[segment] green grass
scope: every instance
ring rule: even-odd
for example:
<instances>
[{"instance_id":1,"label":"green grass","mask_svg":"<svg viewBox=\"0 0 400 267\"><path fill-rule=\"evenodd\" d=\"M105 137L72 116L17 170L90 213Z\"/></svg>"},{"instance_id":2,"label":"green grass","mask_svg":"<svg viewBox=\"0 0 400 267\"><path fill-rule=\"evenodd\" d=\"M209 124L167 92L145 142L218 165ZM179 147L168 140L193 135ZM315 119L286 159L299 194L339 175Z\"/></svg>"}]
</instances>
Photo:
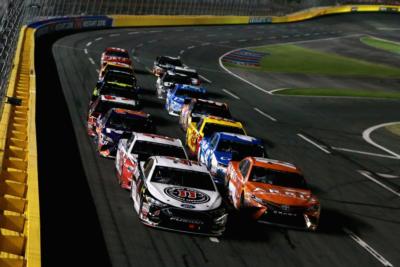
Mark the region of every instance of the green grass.
<instances>
[{"instance_id":1,"label":"green grass","mask_svg":"<svg viewBox=\"0 0 400 267\"><path fill-rule=\"evenodd\" d=\"M398 54L400 54L400 44L398 43L392 42L388 40L381 39L367 36L368 37L364 37L360 38L360 41L365 44L372 47L383 50L393 53Z\"/></svg>"},{"instance_id":2,"label":"green grass","mask_svg":"<svg viewBox=\"0 0 400 267\"><path fill-rule=\"evenodd\" d=\"M386 127L386 129L396 135L399 135L400 137L400 122L399 124L391 125Z\"/></svg>"},{"instance_id":3,"label":"green grass","mask_svg":"<svg viewBox=\"0 0 400 267\"><path fill-rule=\"evenodd\" d=\"M354 97L378 98L396 99L400 99L400 92L387 92L371 91L367 91L352 89L325 88L290 88L275 92L274 94L285 95L292 95L315 96L331 96Z\"/></svg>"},{"instance_id":4,"label":"green grass","mask_svg":"<svg viewBox=\"0 0 400 267\"><path fill-rule=\"evenodd\" d=\"M376 64L360 60L348 58L343 56L316 51L291 44L285 44L283 45L271 45L255 48L252 50L256 51L268 53L268 55L264 56L261 62L261 66L257 70L269 72L291 73L327 75L350 76L389 77L400 77L400 69L380 64ZM237 65L232 65L236 67L250 69L256 69L253 67L249 68Z\"/></svg>"}]
</instances>

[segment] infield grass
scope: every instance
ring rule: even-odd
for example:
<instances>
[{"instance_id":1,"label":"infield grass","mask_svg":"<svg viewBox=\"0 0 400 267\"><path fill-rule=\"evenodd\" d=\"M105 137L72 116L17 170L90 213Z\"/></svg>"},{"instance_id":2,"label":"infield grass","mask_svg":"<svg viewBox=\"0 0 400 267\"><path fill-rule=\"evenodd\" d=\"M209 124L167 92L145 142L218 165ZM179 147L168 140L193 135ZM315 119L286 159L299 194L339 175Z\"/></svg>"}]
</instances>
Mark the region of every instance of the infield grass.
<instances>
[{"instance_id":1,"label":"infield grass","mask_svg":"<svg viewBox=\"0 0 400 267\"><path fill-rule=\"evenodd\" d=\"M291 95L314 96L329 96L354 97L377 98L396 99L400 99L400 92L388 92L370 91L351 89L326 88L325 88L290 88L275 92L274 94L283 95Z\"/></svg>"},{"instance_id":2,"label":"infield grass","mask_svg":"<svg viewBox=\"0 0 400 267\"><path fill-rule=\"evenodd\" d=\"M396 135L400 136L400 123L398 124L391 125L386 127L386 129Z\"/></svg>"},{"instance_id":3,"label":"infield grass","mask_svg":"<svg viewBox=\"0 0 400 267\"><path fill-rule=\"evenodd\" d=\"M365 44L372 47L383 50L393 53L398 54L400 54L400 43L393 42L391 41L373 37L369 36L365 36L365 37L360 38L360 41Z\"/></svg>"},{"instance_id":4,"label":"infield grass","mask_svg":"<svg viewBox=\"0 0 400 267\"><path fill-rule=\"evenodd\" d=\"M290 73L327 75L348 76L388 77L400 77L400 68L397 68L381 64L377 64L333 54L326 53L309 49L292 44L281 44L279 45L269 45L250 49L255 51L267 53L262 59L259 68L249 67L251 68L233 64L227 64L227 66L232 66L236 67L269 72Z\"/></svg>"}]
</instances>

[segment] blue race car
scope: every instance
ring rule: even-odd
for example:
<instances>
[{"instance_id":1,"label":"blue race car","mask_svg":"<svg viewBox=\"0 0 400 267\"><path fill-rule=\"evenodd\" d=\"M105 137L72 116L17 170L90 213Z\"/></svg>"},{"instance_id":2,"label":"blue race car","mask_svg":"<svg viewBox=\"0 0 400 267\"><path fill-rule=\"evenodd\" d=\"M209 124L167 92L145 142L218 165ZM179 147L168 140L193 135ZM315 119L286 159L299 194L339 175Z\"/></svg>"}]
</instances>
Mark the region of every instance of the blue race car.
<instances>
[{"instance_id":1,"label":"blue race car","mask_svg":"<svg viewBox=\"0 0 400 267\"><path fill-rule=\"evenodd\" d=\"M179 116L180 113L185 101L189 101L193 98L206 98L207 92L205 88L196 86L179 84L176 84L174 88L168 91L166 99L165 107L169 114L175 116Z\"/></svg>"},{"instance_id":2,"label":"blue race car","mask_svg":"<svg viewBox=\"0 0 400 267\"><path fill-rule=\"evenodd\" d=\"M208 138L203 138L200 143L198 155L198 161L206 165L213 177L216 184L223 185L227 167L230 160L238 161L248 156L261 157L265 157L265 148L261 139L249 136L224 132L216 132Z\"/></svg>"}]
</instances>

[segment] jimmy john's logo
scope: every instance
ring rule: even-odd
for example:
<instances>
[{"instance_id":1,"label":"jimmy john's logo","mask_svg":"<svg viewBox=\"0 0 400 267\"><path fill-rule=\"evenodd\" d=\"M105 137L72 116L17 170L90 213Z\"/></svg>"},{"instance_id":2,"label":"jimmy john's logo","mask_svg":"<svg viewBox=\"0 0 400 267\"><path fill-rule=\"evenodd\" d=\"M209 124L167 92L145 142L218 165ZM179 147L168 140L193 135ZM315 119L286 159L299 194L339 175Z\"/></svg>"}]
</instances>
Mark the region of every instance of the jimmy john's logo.
<instances>
[{"instance_id":1,"label":"jimmy john's logo","mask_svg":"<svg viewBox=\"0 0 400 267\"><path fill-rule=\"evenodd\" d=\"M210 200L209 196L199 191L193 189L177 187L169 187L164 189L164 193L170 197L176 200L180 201L184 203L195 204L200 204L208 202Z\"/></svg>"}]
</instances>

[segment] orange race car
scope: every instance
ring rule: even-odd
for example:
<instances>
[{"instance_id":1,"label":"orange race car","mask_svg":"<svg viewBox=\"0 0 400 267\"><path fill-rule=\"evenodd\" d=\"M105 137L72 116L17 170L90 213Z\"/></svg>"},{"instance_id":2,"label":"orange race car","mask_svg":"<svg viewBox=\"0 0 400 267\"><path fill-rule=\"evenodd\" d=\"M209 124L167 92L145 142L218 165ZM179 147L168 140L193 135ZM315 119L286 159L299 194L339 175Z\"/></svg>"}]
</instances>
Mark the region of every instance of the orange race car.
<instances>
[{"instance_id":1,"label":"orange race car","mask_svg":"<svg viewBox=\"0 0 400 267\"><path fill-rule=\"evenodd\" d=\"M311 192L306 183L306 182L299 169L290 163L265 158L247 157L239 162L235 161L231 161L228 166L225 180L228 190L228 196L235 208L239 210L246 210L250 212L251 216L259 222L284 226L288 226L316 230L319 221L320 211L320 204L317 198Z\"/></svg>"}]
</instances>

